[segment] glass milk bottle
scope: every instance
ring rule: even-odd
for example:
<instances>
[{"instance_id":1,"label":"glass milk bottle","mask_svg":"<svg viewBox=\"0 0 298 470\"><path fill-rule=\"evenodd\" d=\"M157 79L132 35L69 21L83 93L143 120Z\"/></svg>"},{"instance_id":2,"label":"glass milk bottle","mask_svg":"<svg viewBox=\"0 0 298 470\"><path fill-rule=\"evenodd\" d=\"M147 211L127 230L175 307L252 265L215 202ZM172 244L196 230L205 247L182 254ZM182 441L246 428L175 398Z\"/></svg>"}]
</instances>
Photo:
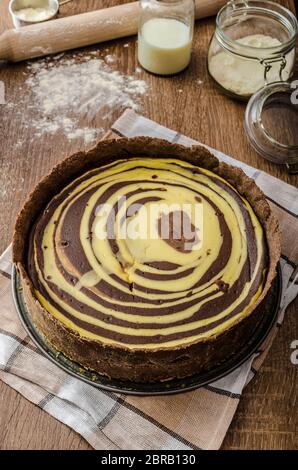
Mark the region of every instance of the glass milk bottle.
<instances>
[{"instance_id":1,"label":"glass milk bottle","mask_svg":"<svg viewBox=\"0 0 298 470\"><path fill-rule=\"evenodd\" d=\"M190 61L191 55L193 33L194 21L194 0L140 0L140 8L141 8L138 39L138 58L139 62L143 68L152 73L160 75L169 75L178 73L187 67Z\"/></svg>"}]
</instances>

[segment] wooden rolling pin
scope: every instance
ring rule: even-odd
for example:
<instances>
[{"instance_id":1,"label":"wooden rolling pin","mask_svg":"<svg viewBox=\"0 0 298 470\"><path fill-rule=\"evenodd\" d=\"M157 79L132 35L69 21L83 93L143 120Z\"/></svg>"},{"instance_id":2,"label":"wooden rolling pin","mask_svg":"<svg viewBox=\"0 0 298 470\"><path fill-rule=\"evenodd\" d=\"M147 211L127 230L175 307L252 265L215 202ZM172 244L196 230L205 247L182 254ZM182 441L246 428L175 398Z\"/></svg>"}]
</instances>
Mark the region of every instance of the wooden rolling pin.
<instances>
[{"instance_id":1,"label":"wooden rolling pin","mask_svg":"<svg viewBox=\"0 0 298 470\"><path fill-rule=\"evenodd\" d=\"M106 41L133 35L137 33L139 16L139 6L138 2L135 2L113 7L40 23L23 27L17 30L9 30L3 33L0 37L0 59L16 62L32 58L39 57ZM195 0L195 7L196 19L215 15L226 0Z\"/></svg>"}]
</instances>

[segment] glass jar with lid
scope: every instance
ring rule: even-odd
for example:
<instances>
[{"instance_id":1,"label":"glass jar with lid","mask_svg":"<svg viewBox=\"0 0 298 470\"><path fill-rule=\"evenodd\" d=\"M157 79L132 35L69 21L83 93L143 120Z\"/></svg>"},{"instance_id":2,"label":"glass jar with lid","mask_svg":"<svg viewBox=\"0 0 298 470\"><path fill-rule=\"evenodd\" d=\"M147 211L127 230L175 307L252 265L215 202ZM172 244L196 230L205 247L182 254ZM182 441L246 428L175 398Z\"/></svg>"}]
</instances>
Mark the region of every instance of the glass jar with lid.
<instances>
[{"instance_id":1,"label":"glass jar with lid","mask_svg":"<svg viewBox=\"0 0 298 470\"><path fill-rule=\"evenodd\" d=\"M194 21L194 0L140 0L140 18L138 38L138 58L139 62L143 68L152 73L160 75L168 75L175 74L183 70L188 66L191 56Z\"/></svg>"},{"instance_id":2,"label":"glass jar with lid","mask_svg":"<svg viewBox=\"0 0 298 470\"><path fill-rule=\"evenodd\" d=\"M215 32L210 43L208 54L208 70L210 75L224 92L234 97L246 100L266 84L289 79L293 72L295 61L295 42L298 30L297 20L292 12L278 4L270 1L254 0L232 0L225 5L217 15Z\"/></svg>"},{"instance_id":3,"label":"glass jar with lid","mask_svg":"<svg viewBox=\"0 0 298 470\"><path fill-rule=\"evenodd\" d=\"M219 12L216 19L216 29L209 46L208 55L208 73L222 92L234 98L249 101L246 108L244 124L248 139L251 144L260 155L273 162L286 165L290 172L296 172L298 160L298 100L293 99L294 93L293 85L290 81L295 65L295 45L298 32L298 24L295 15L284 7L271 1L255 0L231 0Z\"/></svg>"}]
</instances>

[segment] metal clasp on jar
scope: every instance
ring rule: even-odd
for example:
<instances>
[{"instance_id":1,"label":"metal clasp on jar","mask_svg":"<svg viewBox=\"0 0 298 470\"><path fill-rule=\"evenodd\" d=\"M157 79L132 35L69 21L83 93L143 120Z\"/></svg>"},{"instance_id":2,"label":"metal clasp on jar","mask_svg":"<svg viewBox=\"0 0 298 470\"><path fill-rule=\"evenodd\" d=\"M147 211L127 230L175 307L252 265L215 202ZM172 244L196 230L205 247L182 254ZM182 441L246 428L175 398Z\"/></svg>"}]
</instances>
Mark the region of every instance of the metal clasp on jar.
<instances>
[{"instance_id":1,"label":"metal clasp on jar","mask_svg":"<svg viewBox=\"0 0 298 470\"><path fill-rule=\"evenodd\" d=\"M265 66L264 67L264 79L265 85L268 85L268 74L269 72L272 68L273 64L280 62L280 68L279 73L280 81L284 81L282 77L283 70L284 70L287 64L287 62L285 56L284 56L273 59L264 59L260 60L261 65Z\"/></svg>"}]
</instances>

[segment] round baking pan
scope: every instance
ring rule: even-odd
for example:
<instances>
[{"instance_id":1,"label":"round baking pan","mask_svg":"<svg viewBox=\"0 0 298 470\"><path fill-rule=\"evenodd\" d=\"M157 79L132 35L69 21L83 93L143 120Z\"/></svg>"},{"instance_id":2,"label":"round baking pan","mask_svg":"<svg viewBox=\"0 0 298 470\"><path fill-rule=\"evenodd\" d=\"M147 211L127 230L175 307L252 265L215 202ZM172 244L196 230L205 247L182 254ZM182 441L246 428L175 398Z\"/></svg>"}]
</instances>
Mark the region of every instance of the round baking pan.
<instances>
[{"instance_id":1,"label":"round baking pan","mask_svg":"<svg viewBox=\"0 0 298 470\"><path fill-rule=\"evenodd\" d=\"M19 317L25 329L32 340L38 348L48 359L67 372L77 378L99 388L118 393L137 395L162 395L179 393L192 390L199 387L207 385L224 377L236 369L251 357L260 347L276 323L280 302L282 287L282 279L280 265L278 265L277 271L277 275L274 281L266 302L265 314L263 319L247 344L231 357L211 370L194 375L190 377L155 383L136 383L125 381L110 379L90 370L85 369L77 363L71 360L48 343L44 337L37 329L33 323L31 317L24 300L19 274L15 266L13 267L12 278L12 285L13 297Z\"/></svg>"}]
</instances>

